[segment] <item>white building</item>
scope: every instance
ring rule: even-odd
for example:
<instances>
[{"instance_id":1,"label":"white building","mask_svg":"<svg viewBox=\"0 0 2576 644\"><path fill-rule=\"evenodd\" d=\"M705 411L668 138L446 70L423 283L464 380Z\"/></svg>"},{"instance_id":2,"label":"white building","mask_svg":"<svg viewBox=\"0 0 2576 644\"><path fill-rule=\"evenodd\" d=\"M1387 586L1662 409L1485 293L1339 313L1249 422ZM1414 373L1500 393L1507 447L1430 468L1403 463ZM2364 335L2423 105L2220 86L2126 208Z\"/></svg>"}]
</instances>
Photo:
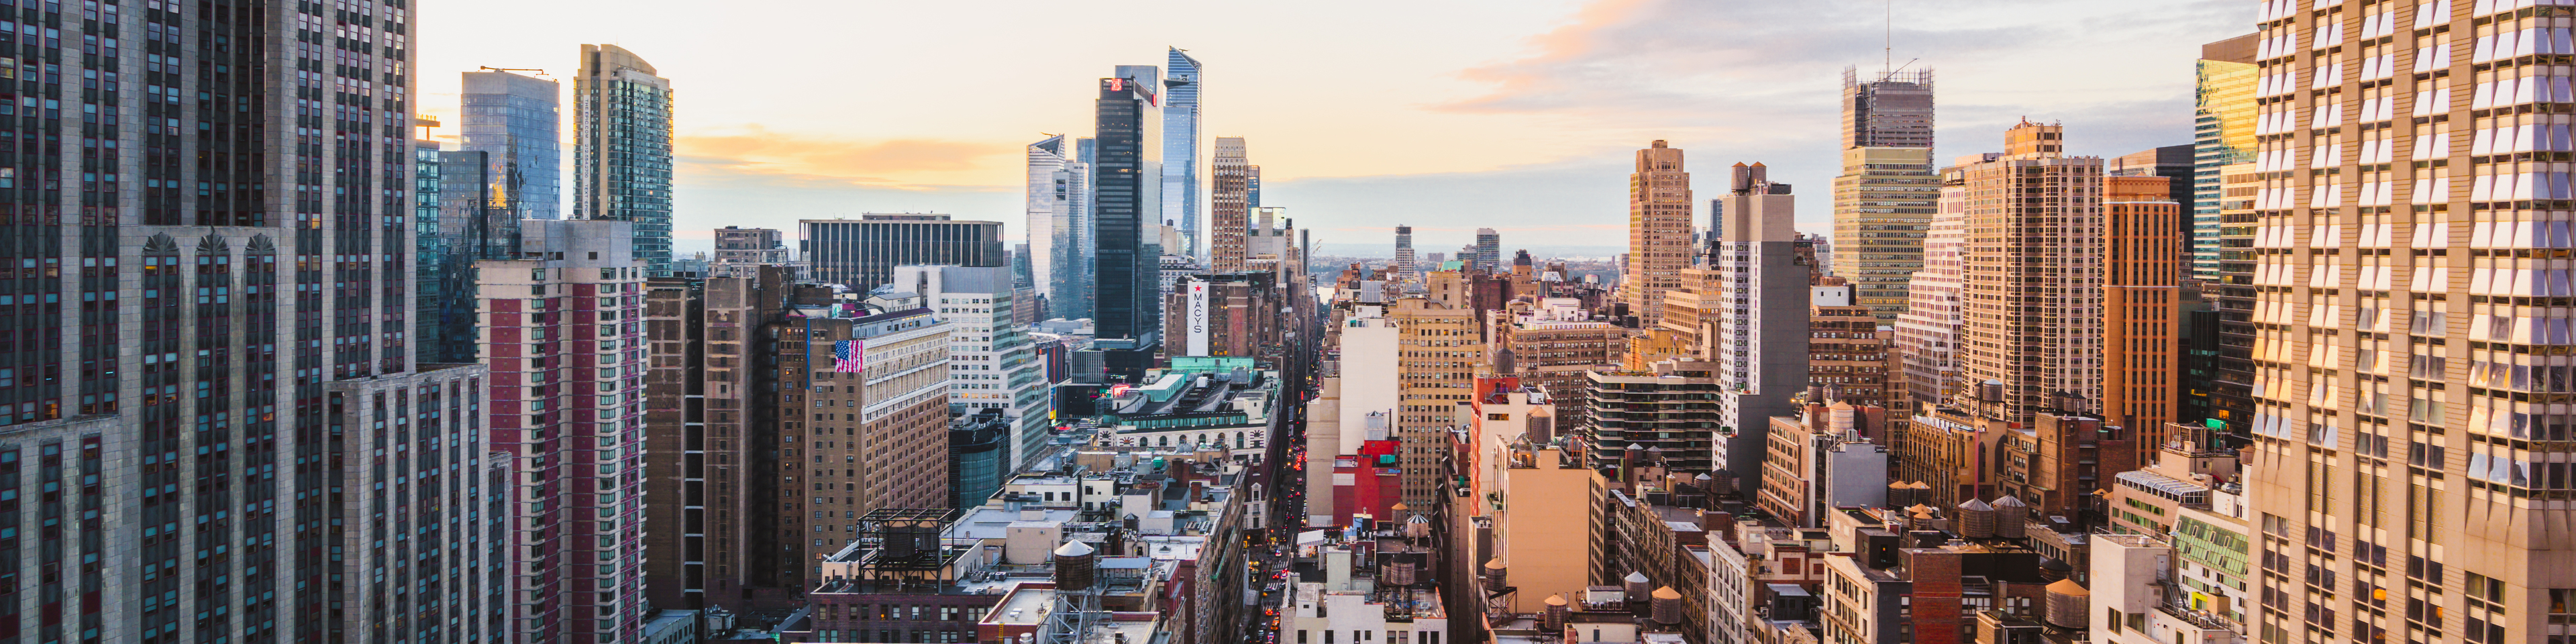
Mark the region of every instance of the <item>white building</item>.
<instances>
[{"instance_id":1,"label":"white building","mask_svg":"<svg viewBox=\"0 0 2576 644\"><path fill-rule=\"evenodd\" d=\"M1901 368L1908 391L1917 402L1939 402L1955 391L1957 375L1956 344L1961 319L1959 297L1963 272L1962 251L1965 228L1966 187L1963 183L1941 187L1938 212L1931 221L1923 246L1923 268L1915 272L1907 284L1908 307L1897 317L1894 349L1902 359Z\"/></svg>"},{"instance_id":2,"label":"white building","mask_svg":"<svg viewBox=\"0 0 2576 644\"><path fill-rule=\"evenodd\" d=\"M918 294L937 319L952 326L950 349L950 402L974 409L1000 409L1012 422L1009 463L1024 463L1048 438L1049 393L1035 343L1026 330L1031 321L1014 319L1016 306L1012 276L1008 267L912 266L895 266L892 286Z\"/></svg>"},{"instance_id":3,"label":"white building","mask_svg":"<svg viewBox=\"0 0 2576 644\"><path fill-rule=\"evenodd\" d=\"M2173 549L2167 542L2154 536L2097 534L2092 539L2090 572L2092 580L2087 623L2091 642L2098 644L2238 644L2245 641L2242 625L2209 612L2193 610L2181 604L2172 575L2175 559Z\"/></svg>"},{"instance_id":4,"label":"white building","mask_svg":"<svg viewBox=\"0 0 2576 644\"><path fill-rule=\"evenodd\" d=\"M1353 575L1354 555L1345 545L1331 544L1320 546L1324 579L1311 582L1293 574L1290 578L1293 591L1283 596L1278 644L1443 644L1447 634L1445 610L1437 590L1409 588L1378 588L1379 579ZM1419 574L1429 575L1427 564Z\"/></svg>"}]
</instances>

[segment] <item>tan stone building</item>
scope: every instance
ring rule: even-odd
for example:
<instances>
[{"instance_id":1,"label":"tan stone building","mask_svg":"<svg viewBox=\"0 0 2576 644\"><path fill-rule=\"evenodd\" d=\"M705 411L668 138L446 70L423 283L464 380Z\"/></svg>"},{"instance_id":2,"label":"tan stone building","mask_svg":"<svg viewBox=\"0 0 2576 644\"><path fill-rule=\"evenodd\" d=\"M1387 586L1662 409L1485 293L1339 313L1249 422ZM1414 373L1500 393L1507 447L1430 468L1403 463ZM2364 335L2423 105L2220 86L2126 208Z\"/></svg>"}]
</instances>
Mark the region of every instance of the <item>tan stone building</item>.
<instances>
[{"instance_id":1,"label":"tan stone building","mask_svg":"<svg viewBox=\"0 0 2576 644\"><path fill-rule=\"evenodd\" d=\"M2101 398L2103 261L2102 164L2099 158L2063 156L2062 126L2022 122L2006 132L2006 150L1999 158L1976 155L1963 159L1965 234L1959 357L1966 403L1980 416L2025 424L2034 413L2051 410L2088 411Z\"/></svg>"},{"instance_id":2,"label":"tan stone building","mask_svg":"<svg viewBox=\"0 0 2576 644\"><path fill-rule=\"evenodd\" d=\"M1867 405L1883 405L1893 398L1904 397L1890 389L1888 338L1879 331L1877 315L1868 307L1856 303L1855 287L1840 277L1826 277L1821 285L1814 286L1810 304L1808 366L1811 399L1829 399ZM1827 389L1837 391L1837 395L1814 396Z\"/></svg>"},{"instance_id":3,"label":"tan stone building","mask_svg":"<svg viewBox=\"0 0 2576 644\"><path fill-rule=\"evenodd\" d=\"M1587 410L1584 373L1589 370L1618 370L1628 343L1627 328L1589 319L1588 313L1579 308L1579 302L1570 298L1547 298L1529 310L1513 314L1509 321L1497 320L1488 358L1488 372L1516 376L1542 389L1555 401L1556 414L1564 427L1580 426ZM1506 350L1511 373L1503 374Z\"/></svg>"},{"instance_id":4,"label":"tan stone building","mask_svg":"<svg viewBox=\"0 0 2576 644\"><path fill-rule=\"evenodd\" d=\"M1882 322L1891 323L1908 307L1908 286L1914 272L1923 269L1926 229L1934 214L1939 183L1932 160L1934 104L1932 71L1924 69L1866 74L1847 68L1842 93L1842 170L1833 183L1835 260L1831 273L1852 280L1858 304L1871 308Z\"/></svg>"},{"instance_id":5,"label":"tan stone building","mask_svg":"<svg viewBox=\"0 0 2576 644\"><path fill-rule=\"evenodd\" d=\"M1631 174L1629 231L1630 247L1625 275L1621 287L1621 299L1647 328L1657 325L1664 303L1664 292L1677 287L1680 271L1691 264L1692 202L1689 173L1685 172L1683 151L1658 140L1636 154L1635 171Z\"/></svg>"},{"instance_id":6,"label":"tan stone building","mask_svg":"<svg viewBox=\"0 0 2576 644\"><path fill-rule=\"evenodd\" d=\"M1431 508L1442 502L1439 492L1444 475L1443 457L1452 443L1448 431L1456 424L1455 403L1469 400L1475 373L1481 368L1484 353L1473 311L1463 308L1444 308L1425 298L1406 298L1397 300L1387 315L1397 329L1398 396L1397 434L1402 447L1404 502L1411 507Z\"/></svg>"},{"instance_id":7,"label":"tan stone building","mask_svg":"<svg viewBox=\"0 0 2576 644\"><path fill-rule=\"evenodd\" d=\"M2569 636L2576 615L2576 476L2576 418L2567 374L2576 339L2561 331L2575 314L2567 229L2576 221L2565 158L2576 145L2554 133L2566 124L2568 70L2553 36L2567 29L2565 8L2482 2L2380 4L2273 3L2259 8L2257 171L2264 176L2255 200L2253 447L2247 469L2259 550L2274 558L2255 580L2255 597L2316 597L2305 570L2337 579L2342 593L2386 600L2318 624L2296 602L2257 602L2248 634L2267 641L2544 642Z\"/></svg>"}]
</instances>

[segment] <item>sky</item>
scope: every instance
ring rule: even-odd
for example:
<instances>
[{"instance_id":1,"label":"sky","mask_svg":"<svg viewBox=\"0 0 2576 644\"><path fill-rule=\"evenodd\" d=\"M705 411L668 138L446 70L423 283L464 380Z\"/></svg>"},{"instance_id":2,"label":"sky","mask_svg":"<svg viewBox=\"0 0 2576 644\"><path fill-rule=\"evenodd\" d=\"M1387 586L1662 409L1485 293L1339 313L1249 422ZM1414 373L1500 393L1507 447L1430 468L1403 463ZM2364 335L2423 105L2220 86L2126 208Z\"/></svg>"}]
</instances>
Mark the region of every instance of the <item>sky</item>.
<instances>
[{"instance_id":1,"label":"sky","mask_svg":"<svg viewBox=\"0 0 2576 644\"><path fill-rule=\"evenodd\" d=\"M2063 122L2070 154L2110 156L2190 142L2193 68L2201 44L2251 32L2256 4L2245 0L2175 0L2151 6L2078 0L1461 0L1238 2L774 0L739 4L659 0L451 0L423 4L418 37L421 112L440 117L452 145L460 73L482 66L544 69L568 81L581 43L616 43L649 60L676 90L675 244L681 252L706 248L713 226L793 227L795 220L887 212L934 212L1007 223L1006 238L1022 236L1025 145L1054 132L1088 137L1096 82L1118 64L1163 65L1165 46L1184 48L1204 64L1204 134L1246 137L1251 161L1263 167L1265 206L1280 206L1319 242L1392 244L1392 225L1414 225L1419 249L1438 250L1470 242L1476 227L1498 228L1506 246L1624 246L1632 152L1659 138L1687 151L1701 209L1723 186L1724 167L1740 161L1768 164L1772 180L1797 185L1802 229L1830 232L1830 179L1838 172L1837 95L1846 66L1935 70L1938 159L2000 149L2003 130L2021 119Z\"/></svg>"}]
</instances>

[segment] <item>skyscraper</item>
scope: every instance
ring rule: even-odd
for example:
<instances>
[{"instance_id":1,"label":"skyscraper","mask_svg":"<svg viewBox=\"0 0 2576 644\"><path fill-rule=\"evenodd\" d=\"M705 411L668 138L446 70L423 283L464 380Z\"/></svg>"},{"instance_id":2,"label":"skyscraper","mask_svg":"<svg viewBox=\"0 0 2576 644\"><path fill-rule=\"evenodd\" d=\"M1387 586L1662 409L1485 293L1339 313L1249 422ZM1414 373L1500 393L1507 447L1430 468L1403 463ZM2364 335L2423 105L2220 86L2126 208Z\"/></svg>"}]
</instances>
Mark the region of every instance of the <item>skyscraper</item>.
<instances>
[{"instance_id":1,"label":"skyscraper","mask_svg":"<svg viewBox=\"0 0 2576 644\"><path fill-rule=\"evenodd\" d=\"M970 413L988 410L998 411L1009 421L1004 450L1012 467L1029 460L1048 440L1048 384L1027 327L1036 321L1016 318L1015 294L1006 268L913 265L896 267L893 282L896 288L918 294L939 321L953 326L948 349L950 364L949 402L953 406L962 406Z\"/></svg>"},{"instance_id":2,"label":"skyscraper","mask_svg":"<svg viewBox=\"0 0 2576 644\"><path fill-rule=\"evenodd\" d=\"M514 219L562 219L561 152L559 117L560 86L555 80L521 75L506 71L464 72L461 98L461 151L486 152L487 171L483 174L491 186L492 205L510 213Z\"/></svg>"},{"instance_id":3,"label":"skyscraper","mask_svg":"<svg viewBox=\"0 0 2576 644\"><path fill-rule=\"evenodd\" d=\"M2216 419L2240 437L2248 433L2253 415L2253 365L2255 290L2252 280L2258 252L2253 246L2258 221L2253 198L2260 188L2255 160L2257 107L2254 95L2258 80L2255 58L2260 36L2249 34L2204 45L2198 64L2194 165L2195 206L2192 215L2192 279L2199 280L2206 311L2196 311L2186 361L2190 372L2210 374L2204 379L2184 382L2185 387L2202 395L2185 397L2186 403L2207 403L2197 414L2204 420Z\"/></svg>"},{"instance_id":4,"label":"skyscraper","mask_svg":"<svg viewBox=\"0 0 2576 644\"><path fill-rule=\"evenodd\" d=\"M1219 137L1214 140L1214 151L1211 167L1213 178L1211 190L1210 231L1209 235L1211 251L1208 264L1212 273L1228 273L1241 271L1248 256L1247 238L1250 224L1252 166L1248 162L1245 140L1240 137Z\"/></svg>"},{"instance_id":5,"label":"skyscraper","mask_svg":"<svg viewBox=\"0 0 2576 644\"><path fill-rule=\"evenodd\" d=\"M423 330L417 341L419 360L462 363L478 361L477 301L472 280L474 261L518 257L523 204L508 196L513 189L506 176L495 174L492 151L459 150L438 152L440 189L421 198L436 197L439 216L420 223L425 244L436 244L439 254L418 258L423 281L436 283L421 289L422 309L415 313Z\"/></svg>"},{"instance_id":6,"label":"skyscraper","mask_svg":"<svg viewBox=\"0 0 2576 644\"><path fill-rule=\"evenodd\" d=\"M1116 76L1101 79L1095 115L1098 145L1092 208L1096 258L1094 320L1101 368L1110 376L1138 382L1152 361L1160 339L1160 261L1159 226L1154 225L1154 193L1145 179L1155 165L1147 154L1154 142L1155 68L1151 66L1119 66Z\"/></svg>"},{"instance_id":7,"label":"skyscraper","mask_svg":"<svg viewBox=\"0 0 2576 644\"><path fill-rule=\"evenodd\" d=\"M1166 253L1202 258L1199 198L1200 183L1199 164L1200 120L1203 70L1201 63L1177 48L1168 48L1166 74L1163 80L1163 132L1161 156L1160 196L1162 224L1178 228L1183 247L1164 249Z\"/></svg>"},{"instance_id":8,"label":"skyscraper","mask_svg":"<svg viewBox=\"0 0 2576 644\"><path fill-rule=\"evenodd\" d=\"M1001 222L955 220L944 214L897 214L865 213L858 219L801 219L798 225L800 250L811 271L811 280L845 285L862 293L889 283L895 266L916 264L980 267L1007 267L1008 256L1002 249Z\"/></svg>"},{"instance_id":9,"label":"skyscraper","mask_svg":"<svg viewBox=\"0 0 2576 644\"><path fill-rule=\"evenodd\" d=\"M522 642L606 643L623 641L655 614L645 597L643 495L644 404L643 291L647 263L632 255L632 222L612 220L529 221L520 258L475 262L480 328L485 330L482 360L494 375L487 396L494 458L512 462L517 484L491 493L506 496L519 518L507 533L517 554L506 562L506 572L522 583L514 629Z\"/></svg>"},{"instance_id":10,"label":"skyscraper","mask_svg":"<svg viewBox=\"0 0 2576 644\"><path fill-rule=\"evenodd\" d=\"M1400 224L1395 227L1395 250L1393 260L1398 280L1407 280L1414 279L1416 275L1416 258L1412 238L1412 227Z\"/></svg>"},{"instance_id":11,"label":"skyscraper","mask_svg":"<svg viewBox=\"0 0 2576 644\"><path fill-rule=\"evenodd\" d=\"M581 66L574 82L576 145L574 214L581 218L633 221L636 258L647 262L652 277L671 274L672 160L673 96L668 79L661 78L648 62L614 44L581 45Z\"/></svg>"},{"instance_id":12,"label":"skyscraper","mask_svg":"<svg viewBox=\"0 0 2576 644\"><path fill-rule=\"evenodd\" d=\"M1060 244L1060 237L1068 232L1061 222L1068 215L1070 178L1066 174L1073 152L1065 135L1051 135L1026 147L1025 232L1028 250L1028 262L1033 285L1042 292L1053 294L1054 275L1059 266L1055 255Z\"/></svg>"},{"instance_id":13,"label":"skyscraper","mask_svg":"<svg viewBox=\"0 0 2576 644\"><path fill-rule=\"evenodd\" d=\"M1501 272L1499 234L1493 228L1479 228L1476 232L1475 254L1470 268L1490 273Z\"/></svg>"},{"instance_id":14,"label":"skyscraper","mask_svg":"<svg viewBox=\"0 0 2576 644\"><path fill-rule=\"evenodd\" d=\"M1924 233L1934 212L1939 186L1931 158L1933 143L1933 80L1931 70L1885 71L1864 82L1855 69L1845 69L1842 126L1842 172L1834 182L1834 240L1842 248L1829 273L1850 279L1859 305L1870 307L1883 324L1892 324L1908 305L1906 290L1914 272L1922 269Z\"/></svg>"},{"instance_id":15,"label":"skyscraper","mask_svg":"<svg viewBox=\"0 0 2576 644\"><path fill-rule=\"evenodd\" d=\"M2105 266L2103 272L2104 349L2102 417L2107 421L2129 429L2140 451L2135 462L2148 463L2162 444L2166 424L2177 421L2178 336L2182 274L2186 263L2183 207L2167 196L2174 183L2164 176L2113 176L2104 178Z\"/></svg>"},{"instance_id":16,"label":"skyscraper","mask_svg":"<svg viewBox=\"0 0 2576 644\"><path fill-rule=\"evenodd\" d=\"M2193 210L2190 214L2190 278L2213 283L2219 279L2221 229L2226 226L2219 210L2222 188L2221 167L2251 161L2256 143L2254 92L2257 80L2254 57L2258 34L2249 34L2206 44L2196 64L2193 197Z\"/></svg>"},{"instance_id":17,"label":"skyscraper","mask_svg":"<svg viewBox=\"0 0 2576 644\"><path fill-rule=\"evenodd\" d=\"M1964 183L1965 242L1958 360L1976 417L2006 423L2029 423L2034 414L2050 411L2089 413L2101 400L2103 320L2102 164L2100 158L2063 156L2062 126L2023 122L2006 131L2006 150L2001 156L1960 167Z\"/></svg>"},{"instance_id":18,"label":"skyscraper","mask_svg":"<svg viewBox=\"0 0 2576 644\"><path fill-rule=\"evenodd\" d=\"M1680 271L1690 264L1693 252L1690 247L1692 198L1682 150L1668 147L1664 140L1654 140L1648 148L1637 151L1630 185L1629 254L1622 287L1622 299L1645 327L1657 326L1666 291L1679 287Z\"/></svg>"},{"instance_id":19,"label":"skyscraper","mask_svg":"<svg viewBox=\"0 0 2576 644\"><path fill-rule=\"evenodd\" d=\"M1737 164L1725 209L1725 233L1711 262L1717 283L1716 334L1700 341L1712 347L1719 404L1714 437L1714 463L1738 477L1740 489L1759 490L1770 417L1797 415L1793 399L1809 387L1811 267L1801 260L1811 257L1795 229L1794 199L1788 185L1768 182L1764 165ZM1689 203L1686 192L1679 203Z\"/></svg>"},{"instance_id":20,"label":"skyscraper","mask_svg":"<svg viewBox=\"0 0 2576 644\"><path fill-rule=\"evenodd\" d=\"M1097 140L1089 136L1073 139L1072 153L1058 177L1063 187L1064 201L1056 219L1054 246L1050 251L1049 304L1053 318L1083 319L1093 317L1096 294L1095 278L1097 267L1093 204L1095 200L1093 185L1096 178L1094 162L1097 158Z\"/></svg>"},{"instance_id":21,"label":"skyscraper","mask_svg":"<svg viewBox=\"0 0 2576 644\"><path fill-rule=\"evenodd\" d=\"M1901 363L1903 385L1916 404L1942 403L1958 392L1957 346L1961 308L1962 250L1965 225L1966 191L1964 172L1955 167L1943 170L1938 213L1931 221L1924 244L1923 269L1914 274L1907 287L1908 307L1897 319L1893 347ZM1978 163L2000 155L1973 155Z\"/></svg>"},{"instance_id":22,"label":"skyscraper","mask_svg":"<svg viewBox=\"0 0 2576 644\"><path fill-rule=\"evenodd\" d=\"M2543 642L2566 637L2576 616L2576 548L2558 527L2576 520L2566 500L2576 496L2576 417L2570 416L2566 356L2576 341L2560 330L2569 313L2567 222L2576 218L2561 158L2576 146L2554 134L2570 81L2551 40L2560 9L2458 2L2354 7L2319 18L2302 5L2261 5L2258 50L2253 349L2255 412L2247 489L2261 548L2276 564L2255 577L2255 597L2315 597L2301 570L2336 580L2356 598L2388 598L2335 620L2312 620L2297 602L2266 602L2252 612L2251 634L2277 641Z\"/></svg>"},{"instance_id":23,"label":"skyscraper","mask_svg":"<svg viewBox=\"0 0 2576 644\"><path fill-rule=\"evenodd\" d=\"M509 506L495 502L512 474L488 458L478 390L489 380L481 365L422 364L411 345L414 224L413 76L384 69L411 56L409 12L397 7L232 2L213 8L152 3L69 7L21 1L0 5L27 29L0 36L11 58L44 71L0 80L10 139L25 143L0 157L14 181L0 196L0 476L0 617L11 639L34 642L379 642L431 633L461 641L506 639L514 580L491 562L505 560ZM122 91L82 86L124 74ZM198 91L221 97L222 107L192 101Z\"/></svg>"}]
</instances>

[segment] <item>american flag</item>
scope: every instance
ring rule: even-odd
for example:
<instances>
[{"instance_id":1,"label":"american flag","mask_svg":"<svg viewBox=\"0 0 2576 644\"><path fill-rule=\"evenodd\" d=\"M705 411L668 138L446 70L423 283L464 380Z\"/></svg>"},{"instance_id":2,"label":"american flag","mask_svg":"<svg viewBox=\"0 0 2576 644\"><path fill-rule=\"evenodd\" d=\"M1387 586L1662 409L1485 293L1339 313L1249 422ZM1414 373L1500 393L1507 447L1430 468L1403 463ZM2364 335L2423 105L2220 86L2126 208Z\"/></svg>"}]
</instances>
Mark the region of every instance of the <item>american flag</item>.
<instances>
[{"instance_id":1,"label":"american flag","mask_svg":"<svg viewBox=\"0 0 2576 644\"><path fill-rule=\"evenodd\" d=\"M864 348L863 341L855 340L848 341L836 341L834 349L834 371L844 373L858 373L863 371L864 364L863 360Z\"/></svg>"}]
</instances>

